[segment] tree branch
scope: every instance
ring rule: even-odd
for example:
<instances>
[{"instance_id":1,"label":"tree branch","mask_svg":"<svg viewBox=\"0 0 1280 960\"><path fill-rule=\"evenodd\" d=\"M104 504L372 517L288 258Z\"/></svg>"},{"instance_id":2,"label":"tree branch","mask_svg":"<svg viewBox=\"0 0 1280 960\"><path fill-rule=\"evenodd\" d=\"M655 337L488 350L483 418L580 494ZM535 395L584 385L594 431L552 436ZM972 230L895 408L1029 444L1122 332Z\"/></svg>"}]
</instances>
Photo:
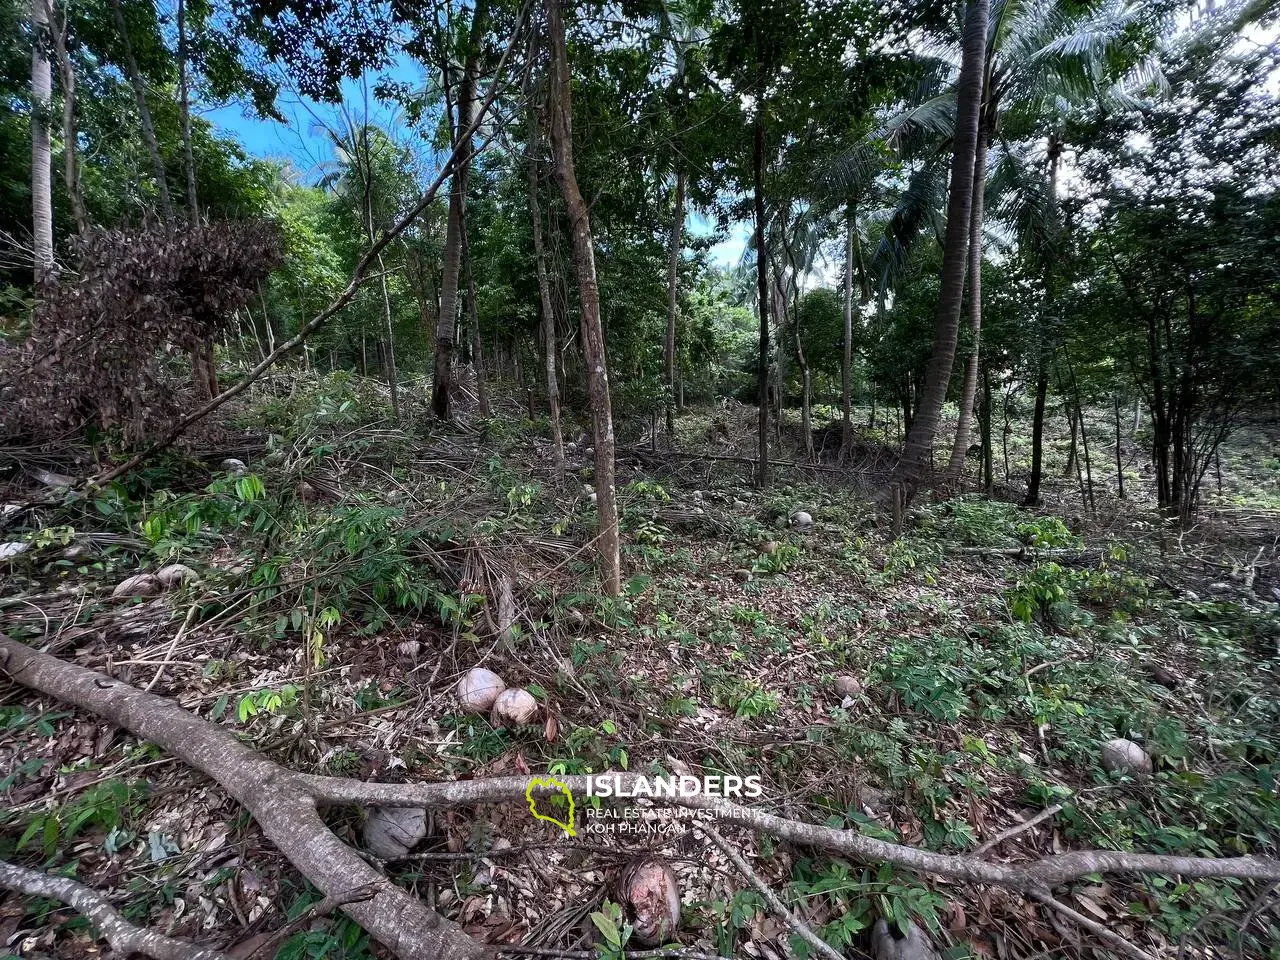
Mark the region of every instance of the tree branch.
<instances>
[{"instance_id":1,"label":"tree branch","mask_svg":"<svg viewBox=\"0 0 1280 960\"><path fill-rule=\"evenodd\" d=\"M70 878L56 876L0 861L0 886L26 895L44 897L66 904L89 919L109 943L113 951L125 956L140 954L154 960L230 960L223 952L188 943L137 927L125 920L105 896Z\"/></svg>"},{"instance_id":2,"label":"tree branch","mask_svg":"<svg viewBox=\"0 0 1280 960\"><path fill-rule=\"evenodd\" d=\"M710 825L694 822L693 829L707 837L758 890L778 917L782 919L791 930L823 956L833 960L844 960L843 956L820 937L806 924L795 915L777 895L756 873L742 856Z\"/></svg>"},{"instance_id":3,"label":"tree branch","mask_svg":"<svg viewBox=\"0 0 1280 960\"><path fill-rule=\"evenodd\" d=\"M388 784L298 773L273 763L221 728L192 715L171 700L150 694L98 673L33 650L0 634L0 670L18 683L93 713L168 751L215 780L256 818L265 836L326 896L340 899L353 888L374 883L379 891L370 900L344 904L342 909L403 960L444 957L459 960L482 957L485 949L448 921L382 877L324 826L316 807L324 803L412 807L453 807L525 800L531 777L509 777L434 783ZM1255 856L1228 858L1181 857L1101 850L1076 851L1021 864L990 863L974 855L948 855L869 837L857 832L801 822L700 794L653 798L654 803L699 810L787 841L866 862L885 862L920 873L1008 888L1039 899L1049 888L1095 873L1156 873L1194 878L1229 877L1267 881L1280 880L1280 860ZM578 795L587 794L588 776L564 776L559 782ZM614 773L624 792L634 793L639 776L631 773ZM559 786L534 784L534 796L558 794Z\"/></svg>"}]
</instances>

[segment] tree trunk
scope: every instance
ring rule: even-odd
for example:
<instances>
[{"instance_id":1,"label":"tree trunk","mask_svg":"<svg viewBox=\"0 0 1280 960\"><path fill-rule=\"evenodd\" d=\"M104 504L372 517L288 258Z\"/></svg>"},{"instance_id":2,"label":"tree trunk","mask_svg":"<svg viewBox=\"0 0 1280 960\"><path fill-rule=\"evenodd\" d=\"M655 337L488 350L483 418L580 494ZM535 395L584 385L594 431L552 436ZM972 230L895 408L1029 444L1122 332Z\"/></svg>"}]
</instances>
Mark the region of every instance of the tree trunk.
<instances>
[{"instance_id":1,"label":"tree trunk","mask_svg":"<svg viewBox=\"0 0 1280 960\"><path fill-rule=\"evenodd\" d=\"M856 213L854 203L848 203L846 217L846 243L844 273L844 309L841 377L842 381L842 432L841 455L846 456L852 447L853 435L851 412L852 349L853 325L853 275L856 228Z\"/></svg>"},{"instance_id":2,"label":"tree trunk","mask_svg":"<svg viewBox=\"0 0 1280 960\"><path fill-rule=\"evenodd\" d=\"M533 239L542 315L542 332L545 355L546 391L558 475L563 473L565 464L561 421L556 357L557 351L556 324L552 301L542 234L538 176L538 148L540 139L536 112L531 109L529 118L530 140L530 159L528 175L528 187Z\"/></svg>"},{"instance_id":3,"label":"tree trunk","mask_svg":"<svg viewBox=\"0 0 1280 960\"><path fill-rule=\"evenodd\" d=\"M966 16L962 63L958 82L954 150L951 171L940 301L935 321L932 355L910 433L891 482L902 488L904 506L915 495L931 453L952 373L964 290L976 150L979 135L988 17L988 0L974 0Z\"/></svg>"},{"instance_id":4,"label":"tree trunk","mask_svg":"<svg viewBox=\"0 0 1280 960\"><path fill-rule=\"evenodd\" d=\"M491 411L485 378L483 345L480 331L472 262L466 225L464 220L462 235L462 252L464 261L469 313L472 360L476 381L478 411L481 417L487 418L491 416Z\"/></svg>"},{"instance_id":5,"label":"tree trunk","mask_svg":"<svg viewBox=\"0 0 1280 960\"><path fill-rule=\"evenodd\" d=\"M993 488L993 465L991 427L992 423L992 396L989 367L984 362L981 373L982 391L982 404L980 410L980 426L982 453L981 457L983 480L982 488L989 497Z\"/></svg>"},{"instance_id":6,"label":"tree trunk","mask_svg":"<svg viewBox=\"0 0 1280 960\"><path fill-rule=\"evenodd\" d=\"M972 425L973 409L977 394L980 353L982 312L981 305L981 267L983 251L982 232L987 160L986 124L981 124L975 149L969 242L969 300L971 323L972 345L966 364L957 428L946 475L949 482L958 481L964 472Z\"/></svg>"},{"instance_id":7,"label":"tree trunk","mask_svg":"<svg viewBox=\"0 0 1280 960\"><path fill-rule=\"evenodd\" d=\"M1040 502L1040 489L1043 471L1043 432L1048 383L1050 359L1054 349L1051 340L1051 332L1048 328L1049 310L1053 297L1053 278L1051 269L1046 279L1046 289L1040 323L1040 338L1033 425L1031 474L1024 503L1028 506L1038 506ZM1062 148L1055 134L1050 133L1047 143L1047 151L1049 163L1048 180L1048 201L1051 215L1055 215L1056 207L1058 164Z\"/></svg>"},{"instance_id":8,"label":"tree trunk","mask_svg":"<svg viewBox=\"0 0 1280 960\"><path fill-rule=\"evenodd\" d=\"M599 522L598 546L603 590L609 596L616 597L620 591L619 533L614 484L614 437L605 347L600 315L599 293L588 207L579 190L575 172L572 138L572 110L570 76L564 28L559 0L546 0L548 39L551 47L552 85L550 98L551 138L557 173L571 226L580 302L583 349L587 370L588 391L594 431L596 504Z\"/></svg>"},{"instance_id":9,"label":"tree trunk","mask_svg":"<svg viewBox=\"0 0 1280 960\"><path fill-rule=\"evenodd\" d=\"M34 279L37 290L54 268L52 206L51 148L49 122L51 112L52 80L50 66L45 52L49 37L49 18L45 0L33 0L31 13L33 41L31 68L31 102L32 169L31 177L33 229Z\"/></svg>"},{"instance_id":10,"label":"tree trunk","mask_svg":"<svg viewBox=\"0 0 1280 960\"><path fill-rule=\"evenodd\" d=\"M145 85L135 58L129 33L120 0L110 0L116 26L119 32L125 59L125 68L128 79L133 89L140 117L143 139L152 163L160 204L162 218L166 221L172 220L172 209L163 160L161 156L151 114L147 104Z\"/></svg>"},{"instance_id":11,"label":"tree trunk","mask_svg":"<svg viewBox=\"0 0 1280 960\"><path fill-rule=\"evenodd\" d=\"M1042 353L1037 374L1035 401L1032 430L1032 457L1031 472L1024 504L1031 507L1040 505L1040 489L1043 466L1043 432L1048 383L1049 364L1046 356Z\"/></svg>"},{"instance_id":12,"label":"tree trunk","mask_svg":"<svg viewBox=\"0 0 1280 960\"><path fill-rule=\"evenodd\" d=\"M675 427L674 420L676 335L678 306L678 279L684 211L685 173L682 167L676 170L676 180L674 196L674 208L669 248L668 293L668 306L667 325L664 346L664 366L666 389L665 403L666 413L667 441L669 446L673 443Z\"/></svg>"},{"instance_id":13,"label":"tree trunk","mask_svg":"<svg viewBox=\"0 0 1280 960\"><path fill-rule=\"evenodd\" d=\"M465 186L472 147L469 134L452 178L444 255L444 264L440 308L437 320L432 405L433 414L441 420L449 418L450 392L456 332L458 292L466 201ZM477 0L473 14L467 54L457 100L457 137L471 127L478 55L487 15L487 0Z\"/></svg>"},{"instance_id":14,"label":"tree trunk","mask_svg":"<svg viewBox=\"0 0 1280 960\"><path fill-rule=\"evenodd\" d=\"M90 225L79 174L77 133L75 119L76 89L75 71L67 50L68 15L65 6L61 26L56 25L51 2L48 11L63 98L62 122L64 159L64 179L78 235L88 231ZM39 4L45 0L34 0Z\"/></svg>"},{"instance_id":15,"label":"tree trunk","mask_svg":"<svg viewBox=\"0 0 1280 960\"><path fill-rule=\"evenodd\" d=\"M188 210L192 224L199 222L199 210L196 181L196 172L191 139L188 69L188 51L185 15L186 9L186 0L178 0L177 8L179 86L179 103L181 130L185 163Z\"/></svg>"},{"instance_id":16,"label":"tree trunk","mask_svg":"<svg viewBox=\"0 0 1280 960\"><path fill-rule=\"evenodd\" d=\"M1115 442L1115 458L1117 473L1118 499L1125 499L1123 460L1122 461L1122 442L1119 393L1114 396L1114 417L1116 437Z\"/></svg>"},{"instance_id":17,"label":"tree trunk","mask_svg":"<svg viewBox=\"0 0 1280 960\"><path fill-rule=\"evenodd\" d=\"M377 258L384 311L384 324L385 346L384 363L386 379L388 384L393 417L394 422L398 425L401 419L398 391L398 377L394 339L392 312L386 278L386 269L380 252Z\"/></svg>"},{"instance_id":18,"label":"tree trunk","mask_svg":"<svg viewBox=\"0 0 1280 960\"><path fill-rule=\"evenodd\" d=\"M757 482L760 487L767 487L770 479L768 442L769 426L769 327L770 299L768 275L768 257L765 238L764 173L765 151L764 103L761 99L756 105L753 135L753 201L757 272L757 295L759 315L758 410L758 459Z\"/></svg>"}]
</instances>

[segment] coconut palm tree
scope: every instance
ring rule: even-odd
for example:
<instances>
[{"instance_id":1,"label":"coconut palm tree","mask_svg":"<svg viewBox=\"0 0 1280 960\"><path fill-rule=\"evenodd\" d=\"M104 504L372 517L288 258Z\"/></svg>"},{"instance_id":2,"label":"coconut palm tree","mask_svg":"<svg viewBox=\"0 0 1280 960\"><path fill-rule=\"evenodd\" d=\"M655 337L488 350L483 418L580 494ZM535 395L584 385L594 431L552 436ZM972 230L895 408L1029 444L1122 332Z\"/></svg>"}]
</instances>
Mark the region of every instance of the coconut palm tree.
<instances>
[{"instance_id":1,"label":"coconut palm tree","mask_svg":"<svg viewBox=\"0 0 1280 960\"><path fill-rule=\"evenodd\" d=\"M967 9L960 71L955 90L956 107L941 293L935 322L933 348L924 386L904 449L890 482L899 508L914 496L933 445L954 359L965 276L974 167L983 98L984 66L989 7L987 0L975 0Z\"/></svg>"},{"instance_id":2,"label":"coconut palm tree","mask_svg":"<svg viewBox=\"0 0 1280 960\"><path fill-rule=\"evenodd\" d=\"M1061 127L1072 109L1103 96L1117 100L1132 98L1134 90L1160 83L1143 39L1152 32L1133 29L1151 14L1143 7L1117 0L1082 8L1056 0L993 0L982 64L982 95L972 177L970 215L966 245L972 348L967 358L958 423L946 475L957 478L965 462L978 377L981 323L980 269L985 208L1011 205L987 189L989 151L1000 141L1006 153L1028 139L1061 140ZM941 239L942 225L937 217L950 147L955 139L961 54L954 46L939 42L921 53L921 78L907 107L885 123L875 136L912 168L898 205L875 257L883 287L892 285L911 245L927 230ZM870 144L858 144L833 164L833 176L847 180L863 175L874 154ZM1013 201L1011 206L1025 213L1037 209L1051 214L1051 208ZM1024 178L1005 180L1002 189L1016 189L1029 182ZM1040 222L1049 235L1054 230L1052 214Z\"/></svg>"},{"instance_id":3,"label":"coconut palm tree","mask_svg":"<svg viewBox=\"0 0 1280 960\"><path fill-rule=\"evenodd\" d=\"M32 26L31 110L32 166L31 182L32 192L34 276L37 288L54 266L53 245L51 165L51 147L49 125L52 95L52 79L50 65L45 52L49 31L49 11L45 0L32 0L31 22Z\"/></svg>"}]
</instances>

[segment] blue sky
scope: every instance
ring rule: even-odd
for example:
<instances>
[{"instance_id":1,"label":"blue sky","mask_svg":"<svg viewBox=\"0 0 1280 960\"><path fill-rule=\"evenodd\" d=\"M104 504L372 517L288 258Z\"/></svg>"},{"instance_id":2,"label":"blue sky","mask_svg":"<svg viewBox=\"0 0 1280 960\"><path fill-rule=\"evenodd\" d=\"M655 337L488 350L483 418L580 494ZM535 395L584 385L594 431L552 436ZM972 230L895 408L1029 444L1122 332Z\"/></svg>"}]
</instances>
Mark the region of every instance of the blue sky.
<instances>
[{"instance_id":1,"label":"blue sky","mask_svg":"<svg viewBox=\"0 0 1280 960\"><path fill-rule=\"evenodd\" d=\"M276 105L288 122L261 119L250 109L234 104L202 110L201 116L235 138L254 156L287 161L298 170L304 181L313 182L320 174L320 165L333 158L332 148L322 126L338 127L341 123L341 112L337 106L319 103L293 94L282 93ZM346 81L343 86L345 103L357 116L363 113L367 95L370 116L383 127L395 127L394 108L378 102L371 92L379 78L369 78L366 86L359 81ZM711 249L712 261L725 266L736 266L751 235L748 224L733 224L727 236ZM423 67L406 58L382 76L397 83L420 87L426 82ZM715 221L696 211L690 211L685 226L690 235L704 237L715 233Z\"/></svg>"}]
</instances>

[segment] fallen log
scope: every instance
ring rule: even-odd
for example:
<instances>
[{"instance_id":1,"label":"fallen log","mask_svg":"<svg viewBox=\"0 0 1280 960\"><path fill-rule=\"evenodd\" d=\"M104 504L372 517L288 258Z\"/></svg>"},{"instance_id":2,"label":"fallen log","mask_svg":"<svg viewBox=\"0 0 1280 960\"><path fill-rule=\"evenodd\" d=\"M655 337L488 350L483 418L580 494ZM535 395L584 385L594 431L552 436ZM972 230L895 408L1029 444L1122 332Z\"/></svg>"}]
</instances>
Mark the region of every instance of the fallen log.
<instances>
[{"instance_id":1,"label":"fallen log","mask_svg":"<svg viewBox=\"0 0 1280 960\"><path fill-rule=\"evenodd\" d=\"M264 834L314 886L402 960L468 960L486 955L486 949L447 920L382 876L329 829L318 813L317 802L296 773L278 765L243 744L230 733L187 712L170 699L150 694L92 671L37 652L0 634L0 670L18 683L95 714L178 757L215 781L254 816ZM369 899L350 900L352 892L362 887L377 889Z\"/></svg>"},{"instance_id":2,"label":"fallen log","mask_svg":"<svg viewBox=\"0 0 1280 960\"><path fill-rule=\"evenodd\" d=\"M156 960L231 960L227 955L219 951L184 942L131 924L118 912L105 896L70 878L55 876L0 860L0 887L31 896L52 899L68 905L90 920L114 951L125 957L137 954Z\"/></svg>"},{"instance_id":3,"label":"fallen log","mask_svg":"<svg viewBox=\"0 0 1280 960\"><path fill-rule=\"evenodd\" d=\"M255 816L263 832L308 879L374 937L405 960L439 957L460 960L487 955L488 949L379 874L329 830L317 812L320 804L450 808L488 803L525 802L533 777L510 777L431 783L389 784L299 773L273 763L221 728L184 711L175 702L29 648L0 633L0 671L18 683L95 714L164 749L213 779ZM1038 898L1056 886L1096 873L1151 873L1196 878L1228 877L1267 881L1280 881L1280 859L1261 857L1203 858L1095 850L1074 851L1019 864L994 863L973 855L948 855L869 837L859 832L793 820L703 794L652 797L653 803L707 811L715 817L801 845L871 863L885 862L923 874L1006 888ZM533 796L549 796L560 792L559 784L581 797L587 794L588 776L564 776L557 785L534 781ZM378 891L366 901L342 902L354 889L367 885ZM634 792L641 775L613 773L624 792Z\"/></svg>"}]
</instances>

